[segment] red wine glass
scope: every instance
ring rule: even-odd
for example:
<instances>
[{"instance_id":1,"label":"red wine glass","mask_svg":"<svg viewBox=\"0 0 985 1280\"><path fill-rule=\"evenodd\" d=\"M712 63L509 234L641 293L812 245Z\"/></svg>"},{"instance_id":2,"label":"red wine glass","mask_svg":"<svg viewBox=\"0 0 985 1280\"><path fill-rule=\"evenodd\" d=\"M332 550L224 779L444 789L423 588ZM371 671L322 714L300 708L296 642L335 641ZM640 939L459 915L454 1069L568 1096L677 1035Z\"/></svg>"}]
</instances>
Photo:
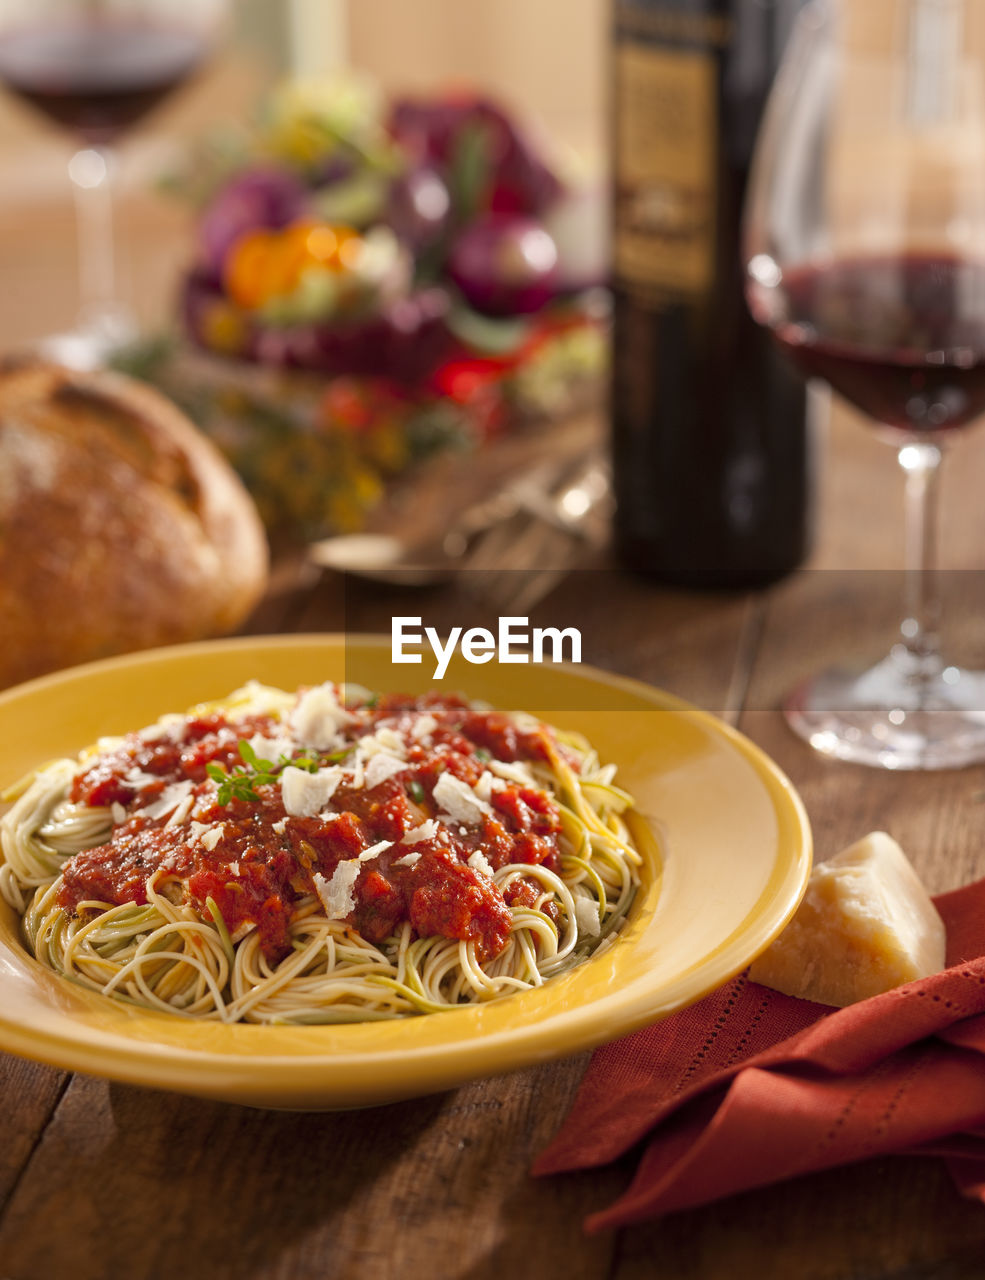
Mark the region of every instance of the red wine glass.
<instances>
[{"instance_id":1,"label":"red wine glass","mask_svg":"<svg viewBox=\"0 0 985 1280\"><path fill-rule=\"evenodd\" d=\"M985 408L985 5L960 0L816 0L803 14L771 96L757 149L746 208L744 250L750 308L806 376L820 378L871 418L881 437L894 446L905 481L906 601L898 642L881 662L861 673L835 668L810 679L794 692L784 708L791 726L818 749L841 759L893 769L947 769L985 759L985 673L962 669L944 660L939 643L941 610L935 548L940 464L947 447Z\"/></svg>"},{"instance_id":2,"label":"red wine glass","mask_svg":"<svg viewBox=\"0 0 985 1280\"><path fill-rule=\"evenodd\" d=\"M80 307L76 329L47 339L40 345L46 354L79 368L102 364L108 353L134 337L137 329L130 313L117 296L111 187L116 166L114 146L119 137L194 73L217 40L228 0L55 0L0 0L0 82L22 99L75 134L81 144L68 165L77 216Z\"/></svg>"}]
</instances>

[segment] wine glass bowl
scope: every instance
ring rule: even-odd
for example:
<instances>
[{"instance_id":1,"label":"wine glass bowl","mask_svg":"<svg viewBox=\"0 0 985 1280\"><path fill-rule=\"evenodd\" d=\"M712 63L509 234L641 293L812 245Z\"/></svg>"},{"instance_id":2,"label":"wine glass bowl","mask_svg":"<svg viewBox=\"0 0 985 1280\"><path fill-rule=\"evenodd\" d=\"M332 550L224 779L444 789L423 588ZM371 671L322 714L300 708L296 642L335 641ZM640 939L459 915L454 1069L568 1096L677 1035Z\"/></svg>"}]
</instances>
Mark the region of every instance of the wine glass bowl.
<instances>
[{"instance_id":1,"label":"wine glass bowl","mask_svg":"<svg viewBox=\"0 0 985 1280\"><path fill-rule=\"evenodd\" d=\"M206 53L206 38L193 28L170 28L132 16L112 17L105 8L84 6L77 13L52 22L33 19L0 35L0 78L6 87L58 123L76 132L93 145L109 143L140 119L192 73Z\"/></svg>"},{"instance_id":2,"label":"wine glass bowl","mask_svg":"<svg viewBox=\"0 0 985 1280\"><path fill-rule=\"evenodd\" d=\"M218 37L228 0L69 0L0 0L0 84L57 124L73 132L80 144L68 167L75 202L79 252L80 309L76 329L47 338L40 345L44 353L79 368L97 365L113 350L136 335L136 324L117 294L111 193L116 164L114 145L122 135L190 77L210 53Z\"/></svg>"},{"instance_id":3,"label":"wine glass bowl","mask_svg":"<svg viewBox=\"0 0 985 1280\"><path fill-rule=\"evenodd\" d=\"M937 503L941 460L949 443L985 411L985 13L965 0L816 0L803 14L766 112L746 208L743 251L749 308L806 377L820 377L870 419L879 436L895 447L905 486L905 610L898 641L883 660L863 673L838 668L811 678L792 694L784 708L791 726L818 749L843 759L894 769L956 768L985 758L985 674L947 663L939 644L941 612L936 572Z\"/></svg>"},{"instance_id":4,"label":"wine glass bowl","mask_svg":"<svg viewBox=\"0 0 985 1280\"><path fill-rule=\"evenodd\" d=\"M873 421L880 433L893 440L935 436L970 423L985 411L985 262L949 256L946 251L838 259L788 269L771 285L772 260L749 264L749 300L755 316L768 326L806 376L822 378Z\"/></svg>"}]
</instances>

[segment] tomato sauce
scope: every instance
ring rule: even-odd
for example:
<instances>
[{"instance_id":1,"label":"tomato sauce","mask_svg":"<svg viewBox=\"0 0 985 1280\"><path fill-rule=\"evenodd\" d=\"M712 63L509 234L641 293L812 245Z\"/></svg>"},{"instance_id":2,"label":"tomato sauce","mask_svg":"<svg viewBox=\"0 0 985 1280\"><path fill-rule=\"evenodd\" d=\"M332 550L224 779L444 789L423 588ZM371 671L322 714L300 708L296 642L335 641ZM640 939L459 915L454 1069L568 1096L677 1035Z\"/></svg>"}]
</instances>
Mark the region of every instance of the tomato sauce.
<instances>
[{"instance_id":1,"label":"tomato sauce","mask_svg":"<svg viewBox=\"0 0 985 1280\"><path fill-rule=\"evenodd\" d=\"M355 708L355 722L342 727L343 749L323 754L319 763L340 762L345 773L329 804L315 817L287 815L279 781L257 786L255 800L234 797L222 805L205 766L215 763L229 770L242 765L238 742L257 734L272 737L286 733L287 725L263 715L235 721L218 714L177 722L166 735L130 734L118 748L96 757L75 777L70 798L91 805L121 805L126 813L107 843L66 861L59 903L72 912L86 901L114 904L146 902L146 881L159 870L156 891L190 904L207 919L211 899L234 939L255 927L264 955L275 961L289 951L289 926L301 900L318 892L317 876L330 882L339 864L386 840L390 844L361 864L346 922L372 943L382 942L408 921L417 936L437 935L474 942L480 960L496 956L507 943L512 919L508 903L490 878L467 864L478 851L493 870L515 863L560 867L558 804L546 792L509 778L496 778L485 810L475 822L440 820L432 837L405 844L400 839L440 813L433 791L444 771L473 788L493 762L549 761L556 747L546 727L527 728L500 713L475 711L460 697L431 694L420 698L388 694L371 707ZM354 755L357 740L385 726L399 737L406 768L372 787L358 784ZM174 810L154 818L141 811L178 782L190 782L191 808L184 821L166 825ZM532 882L517 881L508 891L510 902L529 904L541 890Z\"/></svg>"},{"instance_id":2,"label":"tomato sauce","mask_svg":"<svg viewBox=\"0 0 985 1280\"><path fill-rule=\"evenodd\" d=\"M259 733L273 733L273 719L268 716L253 716L233 723L218 713L207 716L186 719L183 726L176 724L174 734L165 733L151 737L137 733L127 734L118 748L103 754L75 777L69 798L74 802L82 802L92 806L127 805L136 799L143 805L160 795L168 783L184 779L200 782L206 778L206 764L216 762L227 766L240 763L238 742ZM155 781L131 780L138 774L150 775Z\"/></svg>"}]
</instances>

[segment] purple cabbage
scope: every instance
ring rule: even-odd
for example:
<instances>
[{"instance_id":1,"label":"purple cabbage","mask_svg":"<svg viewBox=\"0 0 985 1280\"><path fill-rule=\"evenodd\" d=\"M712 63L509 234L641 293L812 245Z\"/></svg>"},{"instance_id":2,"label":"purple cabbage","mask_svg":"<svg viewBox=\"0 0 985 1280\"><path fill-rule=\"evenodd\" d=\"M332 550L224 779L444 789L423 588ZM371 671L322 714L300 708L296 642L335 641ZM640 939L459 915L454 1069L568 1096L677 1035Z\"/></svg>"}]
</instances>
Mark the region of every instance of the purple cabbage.
<instances>
[{"instance_id":1,"label":"purple cabbage","mask_svg":"<svg viewBox=\"0 0 985 1280\"><path fill-rule=\"evenodd\" d=\"M397 236L415 255L427 251L439 243L449 227L451 205L450 196L445 182L433 168L423 165L415 165L394 179L390 187L387 203L385 220Z\"/></svg>"},{"instance_id":2,"label":"purple cabbage","mask_svg":"<svg viewBox=\"0 0 985 1280\"><path fill-rule=\"evenodd\" d=\"M497 104L480 97L428 100L400 99L392 107L388 126L395 140L423 163L433 166L447 182L455 200L456 212L467 218L487 208L497 212L541 215L556 202L564 189L561 182L533 147L525 134ZM478 163L476 156L481 157L481 182L474 173L462 172ZM465 194L461 189L467 181L470 190ZM472 189L478 181L479 190Z\"/></svg>"},{"instance_id":3,"label":"purple cabbage","mask_svg":"<svg viewBox=\"0 0 985 1280\"><path fill-rule=\"evenodd\" d=\"M216 272L220 272L231 247L244 233L256 228L279 229L298 219L306 210L309 193L301 178L284 168L268 165L240 173L224 185L212 200L200 219L198 232L202 263Z\"/></svg>"},{"instance_id":4,"label":"purple cabbage","mask_svg":"<svg viewBox=\"0 0 985 1280\"><path fill-rule=\"evenodd\" d=\"M443 288L429 288L388 303L379 314L353 323L307 324L283 328L259 325L243 314L242 345L235 351L219 352L271 366L335 374L383 377L408 385L423 383L452 353L455 344L445 320L451 303ZM186 278L182 302L183 319L190 338L200 346L211 351L210 328L216 307L230 306L216 278L201 268Z\"/></svg>"},{"instance_id":5,"label":"purple cabbage","mask_svg":"<svg viewBox=\"0 0 985 1280\"><path fill-rule=\"evenodd\" d=\"M448 258L448 273L470 305L477 311L496 316L529 314L542 308L556 293L558 254L555 242L541 222L529 217L490 213L466 228L454 243Z\"/></svg>"}]
</instances>

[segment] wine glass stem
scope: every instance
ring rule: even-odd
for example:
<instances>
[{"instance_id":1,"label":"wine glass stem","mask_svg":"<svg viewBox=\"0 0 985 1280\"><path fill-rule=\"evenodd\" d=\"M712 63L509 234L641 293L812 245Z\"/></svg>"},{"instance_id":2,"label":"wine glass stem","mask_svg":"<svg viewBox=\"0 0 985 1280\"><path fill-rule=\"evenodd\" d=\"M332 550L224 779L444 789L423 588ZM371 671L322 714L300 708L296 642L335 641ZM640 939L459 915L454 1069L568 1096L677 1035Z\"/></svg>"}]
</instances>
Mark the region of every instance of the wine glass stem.
<instances>
[{"instance_id":1,"label":"wine glass stem","mask_svg":"<svg viewBox=\"0 0 985 1280\"><path fill-rule=\"evenodd\" d=\"M900 448L897 459L905 474L905 598L906 616L901 625L901 654L913 679L918 682L927 681L939 675L942 665L939 646L941 607L937 559L939 477L943 451L935 444L914 441Z\"/></svg>"},{"instance_id":2,"label":"wine glass stem","mask_svg":"<svg viewBox=\"0 0 985 1280\"><path fill-rule=\"evenodd\" d=\"M80 320L84 327L114 316L117 311L113 200L113 184L115 157L111 149L104 147L89 147L76 152L68 164L74 198L77 230Z\"/></svg>"}]
</instances>

